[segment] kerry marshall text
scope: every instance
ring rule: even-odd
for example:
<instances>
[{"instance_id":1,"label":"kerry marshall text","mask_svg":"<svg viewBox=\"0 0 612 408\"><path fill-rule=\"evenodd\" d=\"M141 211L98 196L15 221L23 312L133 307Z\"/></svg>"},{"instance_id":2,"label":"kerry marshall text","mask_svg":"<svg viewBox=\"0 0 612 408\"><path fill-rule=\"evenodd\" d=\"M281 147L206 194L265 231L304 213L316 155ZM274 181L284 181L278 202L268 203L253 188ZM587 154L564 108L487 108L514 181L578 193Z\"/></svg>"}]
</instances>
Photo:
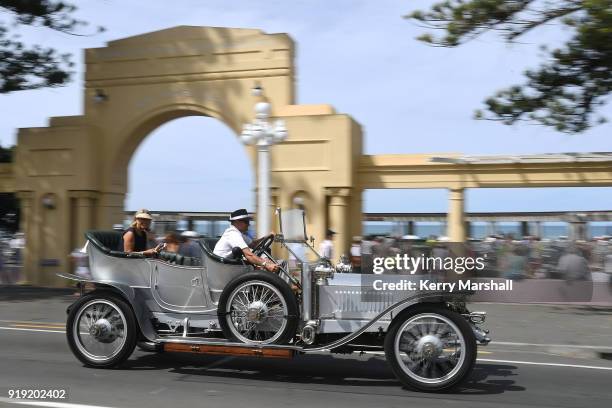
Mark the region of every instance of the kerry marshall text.
<instances>
[{"instance_id":1,"label":"kerry marshall text","mask_svg":"<svg viewBox=\"0 0 612 408\"><path fill-rule=\"evenodd\" d=\"M386 282L381 279L373 280L372 286L374 290L381 291L443 291L450 292L466 290L477 291L512 291L513 282L509 280L498 281L494 280L464 280L452 282L437 282L427 279L413 281L405 280L394 282Z\"/></svg>"}]
</instances>

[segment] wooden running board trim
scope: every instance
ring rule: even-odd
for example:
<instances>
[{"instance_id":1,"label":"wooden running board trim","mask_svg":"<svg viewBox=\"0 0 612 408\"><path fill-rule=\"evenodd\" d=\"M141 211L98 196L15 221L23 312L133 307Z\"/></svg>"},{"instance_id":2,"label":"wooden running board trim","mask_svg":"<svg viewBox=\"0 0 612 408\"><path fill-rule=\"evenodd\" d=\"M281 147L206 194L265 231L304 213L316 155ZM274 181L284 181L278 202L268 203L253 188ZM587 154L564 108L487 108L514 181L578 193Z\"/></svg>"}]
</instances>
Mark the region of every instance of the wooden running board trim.
<instances>
[{"instance_id":1,"label":"wooden running board trim","mask_svg":"<svg viewBox=\"0 0 612 408\"><path fill-rule=\"evenodd\" d=\"M171 352L180 352L202 354L207 354L226 355L252 357L277 358L286 359L290 359L294 357L296 351L289 349L269 348L261 347L239 346L208 345L204 344L192 344L170 343L164 343L164 351Z\"/></svg>"}]
</instances>

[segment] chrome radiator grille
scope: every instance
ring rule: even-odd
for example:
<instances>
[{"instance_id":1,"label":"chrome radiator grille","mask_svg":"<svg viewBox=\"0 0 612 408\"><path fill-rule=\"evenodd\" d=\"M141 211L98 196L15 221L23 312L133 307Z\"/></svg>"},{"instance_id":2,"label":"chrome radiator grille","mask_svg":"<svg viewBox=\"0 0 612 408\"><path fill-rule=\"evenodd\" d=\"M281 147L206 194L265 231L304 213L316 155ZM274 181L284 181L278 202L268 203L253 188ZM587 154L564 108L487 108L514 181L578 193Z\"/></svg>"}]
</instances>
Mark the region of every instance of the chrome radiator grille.
<instances>
[{"instance_id":1,"label":"chrome radiator grille","mask_svg":"<svg viewBox=\"0 0 612 408\"><path fill-rule=\"evenodd\" d=\"M339 318L366 318L376 316L388 307L401 300L407 294L394 291L375 291L370 287L366 288L351 286L319 286L319 316L326 318L332 317Z\"/></svg>"}]
</instances>

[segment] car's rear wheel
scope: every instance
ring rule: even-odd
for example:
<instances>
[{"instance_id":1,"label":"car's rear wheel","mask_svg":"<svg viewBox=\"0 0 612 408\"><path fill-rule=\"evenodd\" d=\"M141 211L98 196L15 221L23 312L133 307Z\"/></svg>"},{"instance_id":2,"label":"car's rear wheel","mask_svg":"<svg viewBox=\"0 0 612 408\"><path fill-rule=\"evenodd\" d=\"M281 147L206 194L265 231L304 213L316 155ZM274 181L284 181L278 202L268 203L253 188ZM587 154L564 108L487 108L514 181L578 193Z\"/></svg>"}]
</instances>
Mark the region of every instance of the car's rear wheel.
<instances>
[{"instance_id":1,"label":"car's rear wheel","mask_svg":"<svg viewBox=\"0 0 612 408\"><path fill-rule=\"evenodd\" d=\"M66 332L69 345L74 355L87 366L102 368L113 367L122 363L129 358L133 351L138 337L138 327L132 310L128 304L118 296L111 293L105 292L101 293L92 293L81 298L71 307L67 322Z\"/></svg>"},{"instance_id":2,"label":"car's rear wheel","mask_svg":"<svg viewBox=\"0 0 612 408\"><path fill-rule=\"evenodd\" d=\"M471 327L464 317L441 306L429 304L421 304L408 309L399 314L392 322L385 337L385 352L386 358L393 371L403 384L421 391L440 391L450 389L457 386L470 375L476 359L476 341Z\"/></svg>"},{"instance_id":3,"label":"car's rear wheel","mask_svg":"<svg viewBox=\"0 0 612 408\"><path fill-rule=\"evenodd\" d=\"M259 271L254 271L238 277L229 283L223 291L219 301L218 310L219 323L226 338L236 342L266 344L283 344L289 342L293 337L296 331L298 323L298 307L296 298L288 285L276 275L269 272Z\"/></svg>"}]
</instances>

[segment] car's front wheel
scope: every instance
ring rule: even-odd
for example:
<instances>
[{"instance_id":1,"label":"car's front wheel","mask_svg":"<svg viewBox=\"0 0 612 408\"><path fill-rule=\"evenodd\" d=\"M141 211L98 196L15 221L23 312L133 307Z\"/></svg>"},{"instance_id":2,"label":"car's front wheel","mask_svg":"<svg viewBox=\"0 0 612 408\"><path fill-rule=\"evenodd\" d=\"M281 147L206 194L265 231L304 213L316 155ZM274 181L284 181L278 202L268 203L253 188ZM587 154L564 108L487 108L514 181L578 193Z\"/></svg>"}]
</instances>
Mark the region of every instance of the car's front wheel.
<instances>
[{"instance_id":1,"label":"car's front wheel","mask_svg":"<svg viewBox=\"0 0 612 408\"><path fill-rule=\"evenodd\" d=\"M477 347L476 340L470 325L464 317L439 305L424 303L402 311L393 321L385 337L385 353L387 361L396 375L404 385L423 391L440 391L449 389L457 386L469 376L475 363Z\"/></svg>"},{"instance_id":2,"label":"car's front wheel","mask_svg":"<svg viewBox=\"0 0 612 408\"><path fill-rule=\"evenodd\" d=\"M129 358L135 347L138 336L138 327L132 310L128 304L118 296L107 292L89 294L78 300L70 309L67 322L66 332L69 345L71 350L76 357L87 366L102 368L109 368L120 364Z\"/></svg>"}]
</instances>

